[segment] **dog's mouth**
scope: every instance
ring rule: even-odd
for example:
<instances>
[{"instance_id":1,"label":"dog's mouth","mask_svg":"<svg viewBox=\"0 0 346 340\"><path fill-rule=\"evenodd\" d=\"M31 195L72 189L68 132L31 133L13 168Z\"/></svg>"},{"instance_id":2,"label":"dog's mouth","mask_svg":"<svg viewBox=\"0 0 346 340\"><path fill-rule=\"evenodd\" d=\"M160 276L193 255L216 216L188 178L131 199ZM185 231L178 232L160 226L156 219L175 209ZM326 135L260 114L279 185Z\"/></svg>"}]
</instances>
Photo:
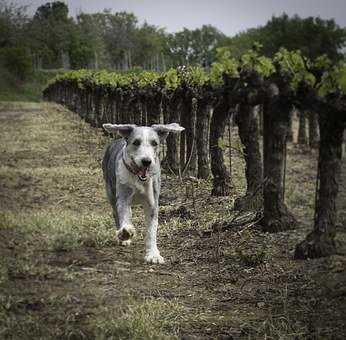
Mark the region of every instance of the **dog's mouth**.
<instances>
[{"instance_id":1,"label":"dog's mouth","mask_svg":"<svg viewBox=\"0 0 346 340\"><path fill-rule=\"evenodd\" d=\"M148 179L149 175L149 169L147 168L143 168L139 170L137 174L138 178L142 181L146 181Z\"/></svg>"},{"instance_id":2,"label":"dog's mouth","mask_svg":"<svg viewBox=\"0 0 346 340\"><path fill-rule=\"evenodd\" d=\"M137 175L138 179L141 181L147 181L151 174L150 175L149 167L138 167L138 166L134 160L134 159L131 158L131 165L128 165L123 158L123 161L128 171L130 171L132 174Z\"/></svg>"}]
</instances>

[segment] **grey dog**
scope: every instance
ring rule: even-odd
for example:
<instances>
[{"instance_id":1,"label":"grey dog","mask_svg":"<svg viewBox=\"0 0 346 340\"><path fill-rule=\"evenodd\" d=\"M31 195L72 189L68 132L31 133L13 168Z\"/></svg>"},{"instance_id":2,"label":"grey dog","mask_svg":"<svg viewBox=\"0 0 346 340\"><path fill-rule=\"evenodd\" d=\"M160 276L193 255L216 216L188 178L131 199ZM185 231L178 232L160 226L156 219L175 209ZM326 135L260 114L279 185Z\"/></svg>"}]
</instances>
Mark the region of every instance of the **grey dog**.
<instances>
[{"instance_id":1,"label":"grey dog","mask_svg":"<svg viewBox=\"0 0 346 340\"><path fill-rule=\"evenodd\" d=\"M106 184L106 189L108 198L113 209L113 214L117 230L117 238L122 245L129 245L133 236L135 235L135 229L132 223L132 219L131 204L142 204L144 209L147 227L145 242L145 261L149 263L165 263L157 247L157 238L159 199L161 178L159 154L160 145L166 138L170 132L177 133L185 129L176 123L162 125L153 125L150 127L145 127L128 124L103 124L104 129L111 133L117 132L124 138L113 141L108 147L105 153L102 163L103 174Z\"/></svg>"}]
</instances>

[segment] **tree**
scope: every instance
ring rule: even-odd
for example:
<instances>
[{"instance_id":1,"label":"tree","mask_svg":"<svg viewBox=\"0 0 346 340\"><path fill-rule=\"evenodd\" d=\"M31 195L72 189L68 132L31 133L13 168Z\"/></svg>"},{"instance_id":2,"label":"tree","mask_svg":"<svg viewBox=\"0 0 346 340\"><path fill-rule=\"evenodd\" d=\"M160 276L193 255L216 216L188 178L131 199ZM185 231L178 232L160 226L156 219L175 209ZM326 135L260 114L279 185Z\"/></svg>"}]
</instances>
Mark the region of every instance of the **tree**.
<instances>
[{"instance_id":1,"label":"tree","mask_svg":"<svg viewBox=\"0 0 346 340\"><path fill-rule=\"evenodd\" d=\"M80 13L77 17L77 29L78 33L76 35L79 37L76 43L77 47L77 51L71 48L71 57L76 56L77 60L83 60L87 62L87 67L94 68L96 69L109 67L110 61L110 56L108 52L105 40L105 14L103 13L88 14L84 13ZM80 50L80 49L84 49L84 53ZM74 62L74 58L71 60Z\"/></svg>"},{"instance_id":2,"label":"tree","mask_svg":"<svg viewBox=\"0 0 346 340\"><path fill-rule=\"evenodd\" d=\"M318 122L318 117L316 113L311 111L309 111L308 114L308 122L309 140L309 144L310 148L317 148L319 143Z\"/></svg>"},{"instance_id":3,"label":"tree","mask_svg":"<svg viewBox=\"0 0 346 340\"><path fill-rule=\"evenodd\" d=\"M236 58L240 58L245 52L252 48L255 42L262 42L262 30L259 28L251 28L237 34L233 37L224 40L224 48L227 48L231 55Z\"/></svg>"},{"instance_id":4,"label":"tree","mask_svg":"<svg viewBox=\"0 0 346 340\"><path fill-rule=\"evenodd\" d=\"M28 6L18 6L12 3L7 3L4 1L0 1L0 48L11 47L15 47L19 45L24 46L22 45L25 41L24 36L25 30L25 26L28 21L28 17L26 11Z\"/></svg>"},{"instance_id":5,"label":"tree","mask_svg":"<svg viewBox=\"0 0 346 340\"><path fill-rule=\"evenodd\" d=\"M299 121L298 136L297 140L299 145L305 145L307 144L306 127L306 112L304 111L300 111L298 114Z\"/></svg>"},{"instance_id":6,"label":"tree","mask_svg":"<svg viewBox=\"0 0 346 340\"><path fill-rule=\"evenodd\" d=\"M144 21L144 24L136 30L135 44L135 48L133 58L133 65L140 66L145 69L149 69L159 71L165 71L166 65L166 59L164 55L166 46L166 35L164 29L151 25Z\"/></svg>"},{"instance_id":7,"label":"tree","mask_svg":"<svg viewBox=\"0 0 346 340\"><path fill-rule=\"evenodd\" d=\"M74 23L72 19L68 17L68 8L66 4L58 0L57 2L47 3L39 7L38 8L29 26L31 41L31 48L33 53L37 55L37 58L42 60L38 63L49 68L58 68L64 66L69 66L68 54L70 45L72 30Z\"/></svg>"},{"instance_id":8,"label":"tree","mask_svg":"<svg viewBox=\"0 0 346 340\"><path fill-rule=\"evenodd\" d=\"M243 150L245 161L245 172L247 183L247 190L245 196L237 199L234 204L235 208L239 210L254 209L261 209L263 204L263 197L261 187L263 179L262 161L261 157L259 141L259 135L258 120L255 111L255 107L247 104L240 104L238 113L236 116L236 122L238 126L239 135L241 142L243 145Z\"/></svg>"},{"instance_id":9,"label":"tree","mask_svg":"<svg viewBox=\"0 0 346 340\"><path fill-rule=\"evenodd\" d=\"M346 126L346 112L344 109L340 111L335 109L332 105L322 105L319 112L321 131L320 135L319 156L318 168L319 184L317 191L317 200L315 210L314 230L307 235L306 239L297 245L295 252L295 258L299 259L314 258L330 255L336 253L336 247L335 240L337 215L336 206L336 199L338 194L342 152L343 133ZM344 108L346 103L343 103Z\"/></svg>"},{"instance_id":10,"label":"tree","mask_svg":"<svg viewBox=\"0 0 346 340\"><path fill-rule=\"evenodd\" d=\"M216 105L213 111L210 128L210 138L209 145L211 164L211 169L213 176L213 181L212 196L225 196L229 195L230 191L231 184L230 175L225 165L224 160L224 155L223 146L221 145L227 123L230 116L230 109L228 101L225 97L227 96L222 96Z\"/></svg>"},{"instance_id":11,"label":"tree","mask_svg":"<svg viewBox=\"0 0 346 340\"><path fill-rule=\"evenodd\" d=\"M263 157L264 159L263 176L267 181L264 186L263 191L264 216L261 223L263 231L276 232L291 229L295 227L297 222L284 203L284 184L283 184L285 160L285 152L289 123L289 117L292 111L293 105L288 84L283 83L281 88L272 92L265 100L263 112L264 117L263 134Z\"/></svg>"},{"instance_id":12,"label":"tree","mask_svg":"<svg viewBox=\"0 0 346 340\"><path fill-rule=\"evenodd\" d=\"M192 62L198 64L205 66L210 66L215 59L216 48L225 37L226 36L217 29L211 25L204 25L200 28L196 29L191 32L191 47L193 51L192 58Z\"/></svg>"},{"instance_id":13,"label":"tree","mask_svg":"<svg viewBox=\"0 0 346 340\"><path fill-rule=\"evenodd\" d=\"M271 58L281 47L291 50L301 50L303 54L313 60L326 53L330 59L334 61L344 58L341 51L346 44L346 29L339 27L333 19L329 20L325 20L318 17L313 17L301 18L297 15L290 17L284 13L280 16L274 16L263 26L256 28L252 28L240 33L229 40L227 45L234 56L239 56L247 49L251 47L257 40L262 46L262 53Z\"/></svg>"},{"instance_id":14,"label":"tree","mask_svg":"<svg viewBox=\"0 0 346 340\"><path fill-rule=\"evenodd\" d=\"M209 123L210 111L211 105L213 101L213 94L212 89L209 84L204 86L203 86L200 92L197 97L197 110L196 133L196 145L198 160L197 162L198 166L197 178L208 179L210 174L209 163L209 149L208 145L209 131Z\"/></svg>"},{"instance_id":15,"label":"tree","mask_svg":"<svg viewBox=\"0 0 346 340\"><path fill-rule=\"evenodd\" d=\"M303 82L300 88L300 96L304 99L300 101L302 106L309 105L319 116L320 137L317 179L314 226L312 231L307 235L306 239L299 243L296 247L295 254L295 258L299 259L314 258L328 256L336 253L336 244L335 240L337 215L337 207L336 203L339 187L342 152L343 134L346 127L346 67L342 64L334 65L324 58L319 58L308 70L313 73L316 79L315 87Z\"/></svg>"},{"instance_id":16,"label":"tree","mask_svg":"<svg viewBox=\"0 0 346 340\"><path fill-rule=\"evenodd\" d=\"M191 31L184 27L183 30L174 34L169 34L167 38L167 46L173 66L188 65L191 63L192 55L192 49L190 45L192 39L192 35Z\"/></svg>"},{"instance_id":17,"label":"tree","mask_svg":"<svg viewBox=\"0 0 346 340\"><path fill-rule=\"evenodd\" d=\"M32 72L32 61L27 46L27 42L25 38L25 30L28 20L25 6L18 6L12 3L9 4L4 1L0 2L0 68L5 69L8 73L10 78L15 78L15 80L24 80Z\"/></svg>"},{"instance_id":18,"label":"tree","mask_svg":"<svg viewBox=\"0 0 346 340\"><path fill-rule=\"evenodd\" d=\"M12 47L10 48L4 48L0 49L0 65L4 67L18 80L24 80L31 74L32 70L32 65L30 56L25 48L21 47Z\"/></svg>"},{"instance_id":19,"label":"tree","mask_svg":"<svg viewBox=\"0 0 346 340\"><path fill-rule=\"evenodd\" d=\"M273 17L263 28L263 37L261 42L263 45L263 54L272 55L281 47L285 47L290 50L300 49L304 55L313 60L319 56L326 53L331 60L335 61L343 57L340 52L346 41L346 30L341 28L335 23L334 19L328 20L324 20L319 17L310 17L302 19L297 14L291 18L285 13L278 17Z\"/></svg>"},{"instance_id":20,"label":"tree","mask_svg":"<svg viewBox=\"0 0 346 340\"><path fill-rule=\"evenodd\" d=\"M137 18L133 13L119 12L113 14L106 10L104 12L104 40L110 57L111 67L120 68L126 70L132 67L133 63L132 62L135 47Z\"/></svg>"},{"instance_id":21,"label":"tree","mask_svg":"<svg viewBox=\"0 0 346 340\"><path fill-rule=\"evenodd\" d=\"M185 28L181 31L174 34L170 34L167 41L169 53L174 66L185 65L197 65L197 64L205 66L211 65L211 63L215 61L216 52L216 48L220 46L221 43L225 41L226 36L213 26L209 25L203 25L202 27L192 30Z\"/></svg>"}]
</instances>

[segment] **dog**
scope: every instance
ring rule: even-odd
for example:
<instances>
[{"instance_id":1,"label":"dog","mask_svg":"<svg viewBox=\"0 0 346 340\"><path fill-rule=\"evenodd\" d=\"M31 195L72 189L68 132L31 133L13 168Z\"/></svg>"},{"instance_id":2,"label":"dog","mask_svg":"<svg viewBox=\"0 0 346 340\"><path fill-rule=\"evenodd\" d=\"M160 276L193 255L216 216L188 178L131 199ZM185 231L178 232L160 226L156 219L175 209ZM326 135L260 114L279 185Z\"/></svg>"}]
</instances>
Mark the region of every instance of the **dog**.
<instances>
[{"instance_id":1,"label":"dog","mask_svg":"<svg viewBox=\"0 0 346 340\"><path fill-rule=\"evenodd\" d=\"M147 228L145 242L145 256L144 258L147 263L164 263L164 258L161 256L157 246L157 236L159 201L161 178L159 154L160 146L165 140L169 133L179 133L185 129L176 123L166 124L167 125L158 124L147 127L130 124L103 124L103 128L110 133L119 133L123 139L114 140L107 148L102 163L103 176L105 181L107 195L113 210L113 215L117 230L116 235L120 244L125 245L129 245L136 232L131 220L132 218L131 207L132 204L143 204Z\"/></svg>"}]
</instances>

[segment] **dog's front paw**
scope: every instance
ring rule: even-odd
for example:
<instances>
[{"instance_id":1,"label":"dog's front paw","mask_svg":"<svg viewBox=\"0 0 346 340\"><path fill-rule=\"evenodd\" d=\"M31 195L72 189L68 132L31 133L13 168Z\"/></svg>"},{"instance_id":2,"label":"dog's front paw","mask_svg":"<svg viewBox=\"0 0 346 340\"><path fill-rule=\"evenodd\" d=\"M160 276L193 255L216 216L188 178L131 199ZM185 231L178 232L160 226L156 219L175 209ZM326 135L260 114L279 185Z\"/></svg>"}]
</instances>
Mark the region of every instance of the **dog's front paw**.
<instances>
[{"instance_id":1,"label":"dog's front paw","mask_svg":"<svg viewBox=\"0 0 346 340\"><path fill-rule=\"evenodd\" d=\"M132 242L132 240L130 239L122 241L123 240L118 239L118 244L122 245L120 246L126 246L124 247L129 246L130 246Z\"/></svg>"},{"instance_id":2,"label":"dog's front paw","mask_svg":"<svg viewBox=\"0 0 346 340\"><path fill-rule=\"evenodd\" d=\"M117 232L116 235L116 236L120 244L123 245L127 246L131 244L131 241L132 239L135 235L135 230L133 226L128 226L120 228Z\"/></svg>"},{"instance_id":3,"label":"dog's front paw","mask_svg":"<svg viewBox=\"0 0 346 340\"><path fill-rule=\"evenodd\" d=\"M148 252L145 256L144 258L147 263L159 264L163 264L165 262L164 259L160 254L158 250L156 251Z\"/></svg>"}]
</instances>

